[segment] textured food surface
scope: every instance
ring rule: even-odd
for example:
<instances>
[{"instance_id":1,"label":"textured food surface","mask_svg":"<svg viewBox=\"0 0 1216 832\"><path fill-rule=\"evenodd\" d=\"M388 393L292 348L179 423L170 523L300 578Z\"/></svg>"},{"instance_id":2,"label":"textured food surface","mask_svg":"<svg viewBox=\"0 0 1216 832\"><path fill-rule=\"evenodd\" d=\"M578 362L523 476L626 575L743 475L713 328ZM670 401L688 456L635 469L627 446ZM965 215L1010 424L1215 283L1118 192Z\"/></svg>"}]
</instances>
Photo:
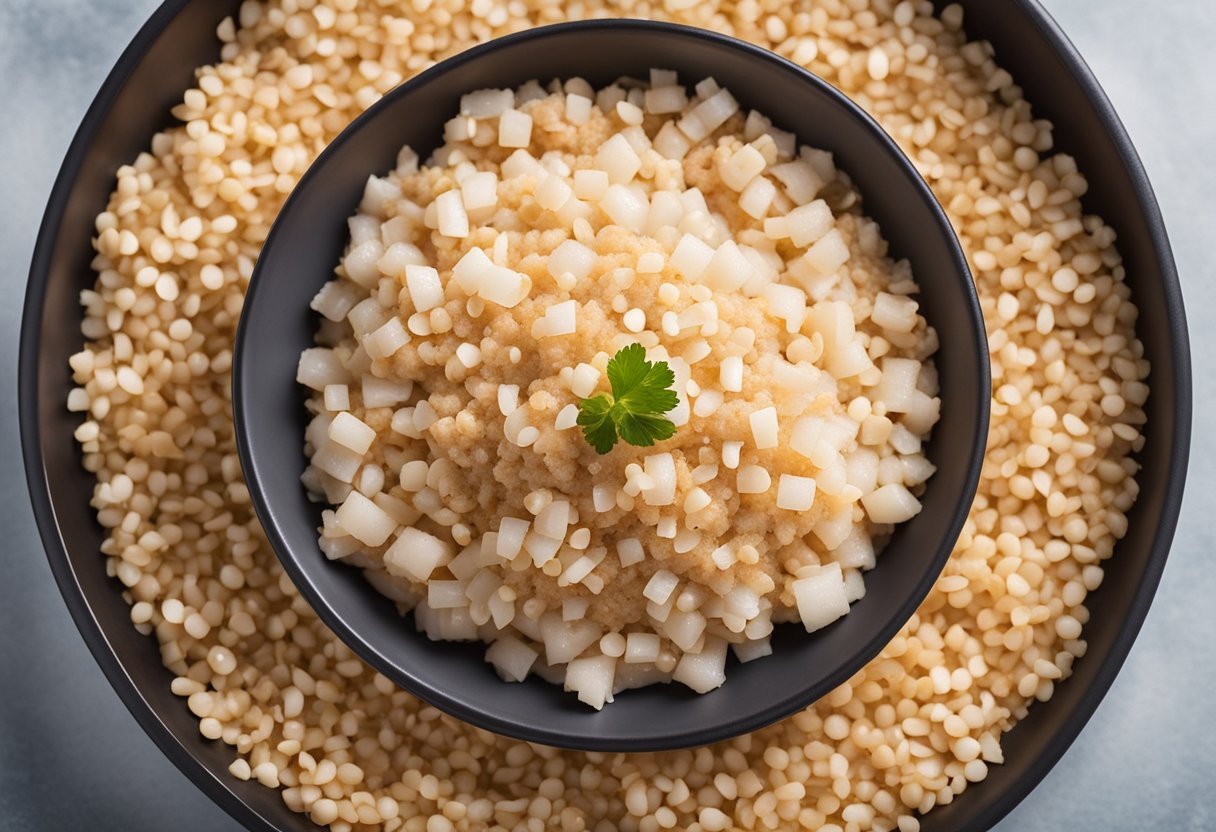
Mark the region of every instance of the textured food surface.
<instances>
[{"instance_id":1,"label":"textured food surface","mask_svg":"<svg viewBox=\"0 0 1216 832\"><path fill-rule=\"evenodd\" d=\"M311 303L322 316L316 342L301 355L297 379L310 389L306 482L315 498L334 508L322 512L321 548L329 557L368 568L366 575L433 639L495 642L485 655L510 682L534 672L559 681L597 710L622 689L673 680L703 693L723 685L728 644L744 661L767 656L773 622L798 620L812 632L847 614L890 527L919 513L918 493L934 471L921 446L940 409L932 353L938 338L919 314L909 264L890 259L879 228L861 212L861 197L827 154L804 146L705 78L689 93L674 73L656 70L651 81L594 89L578 78L466 94L447 126L447 139L424 163L407 147L394 170L368 180L338 272ZM624 379L630 360L663 362L664 415L675 434L647 444L594 448L577 425L581 402Z\"/></svg>"},{"instance_id":2,"label":"textured food surface","mask_svg":"<svg viewBox=\"0 0 1216 832\"><path fill-rule=\"evenodd\" d=\"M109 536L102 550L131 601L133 625L159 638L165 663L204 735L233 745L233 775L281 788L285 803L336 829L571 828L917 829L916 814L953 799L1002 760L999 736L1054 690L1085 650L1086 594L1097 588L1136 495L1134 451L1140 447L1148 373L1112 229L1080 208L1086 182L1071 158L1052 152L1051 132L983 43L967 43L958 6L933 17L931 4L688 3L390 3L345 1L321 4L245 4L238 20L221 25L222 63L203 69L175 112L187 123L153 137L148 152L121 170L110 206L97 221L98 284L83 295L85 346L71 361L78 385L67 404L87 415L76 435L99 482L92 502ZM830 80L871 112L908 152L946 207L971 261L987 325L993 372L993 416L987 456L973 510L948 566L920 610L883 653L847 683L801 714L755 734L709 748L644 756L567 753L496 738L440 716L369 670L320 624L281 571L254 518L237 462L228 397L232 339L245 283L277 207L310 160L353 116L401 79L477 41L523 27L595 14L673 19L737 35L776 50Z\"/></svg>"}]
</instances>

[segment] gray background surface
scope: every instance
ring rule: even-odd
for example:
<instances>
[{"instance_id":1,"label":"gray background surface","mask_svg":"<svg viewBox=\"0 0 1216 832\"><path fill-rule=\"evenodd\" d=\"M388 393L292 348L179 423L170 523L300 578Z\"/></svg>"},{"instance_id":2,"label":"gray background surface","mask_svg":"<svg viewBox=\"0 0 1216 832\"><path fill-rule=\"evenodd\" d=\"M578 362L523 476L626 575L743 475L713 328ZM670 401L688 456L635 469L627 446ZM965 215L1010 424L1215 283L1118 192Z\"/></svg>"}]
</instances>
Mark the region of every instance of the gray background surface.
<instances>
[{"instance_id":1,"label":"gray background surface","mask_svg":"<svg viewBox=\"0 0 1216 832\"><path fill-rule=\"evenodd\" d=\"M1152 612L1121 675L1084 733L1038 789L997 828L1002 832L1063 829L1198 832L1216 829L1216 802L1211 789L1216 673L1216 571L1208 564L1215 537L1209 518L1216 486L1216 444L1209 415L1216 406L1216 380L1203 359L1216 353L1216 283L1211 278L1216 186L1216 77L1211 70L1210 49L1216 42L1216 3L1206 0L1045 0L1109 92L1143 158L1162 204L1181 272L1196 359L1196 430L1189 487L1175 546ZM60 160L91 98L122 49L157 4L153 0L0 0L0 183L0 277L7 301L0 305L0 456L7 464L0 481L0 504L9 507L0 586L0 830L235 830L237 825L203 796L162 756L121 705L80 641L54 585L35 532L20 466L15 396L20 303L38 222Z\"/></svg>"}]
</instances>

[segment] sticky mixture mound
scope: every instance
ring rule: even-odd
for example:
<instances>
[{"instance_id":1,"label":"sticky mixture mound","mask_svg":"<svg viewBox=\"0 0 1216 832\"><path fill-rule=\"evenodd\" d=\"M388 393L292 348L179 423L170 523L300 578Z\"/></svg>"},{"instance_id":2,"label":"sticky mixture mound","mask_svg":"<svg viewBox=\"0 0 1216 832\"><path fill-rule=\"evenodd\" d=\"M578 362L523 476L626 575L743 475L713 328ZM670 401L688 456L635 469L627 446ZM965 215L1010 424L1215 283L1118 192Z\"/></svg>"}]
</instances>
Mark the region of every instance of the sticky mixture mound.
<instances>
[{"instance_id":1,"label":"sticky mixture mound","mask_svg":"<svg viewBox=\"0 0 1216 832\"><path fill-rule=\"evenodd\" d=\"M1132 296L1113 229L1082 206L1089 172L1054 145L1053 130L987 43L968 38L961 6L909 0L893 4L746 2L651 3L646 0L440 4L386 0L249 1L219 27L220 60L200 68L163 131L149 137L148 150L118 169L110 201L96 219L96 282L82 294L82 347L70 360L83 466L98 480L90 504L105 535L100 552L137 630L155 640L172 690L197 721L202 741L225 744L233 777L276 790L286 806L334 832L470 832L722 830L918 831L925 813L969 795L1009 753L1003 734L1035 714L1086 657L1091 593L1120 576L1118 541L1127 533L1151 385ZM835 84L878 120L922 171L953 222L975 278L992 352L992 424L976 499L945 570L915 615L872 662L804 712L745 737L694 750L610 755L546 748L490 734L439 714L360 661L313 612L283 571L256 518L241 477L229 401L232 340L254 261L284 198L313 159L355 116L397 83L481 40L572 17L600 15L666 19L719 31L773 50Z\"/></svg>"},{"instance_id":2,"label":"sticky mixture mound","mask_svg":"<svg viewBox=\"0 0 1216 832\"><path fill-rule=\"evenodd\" d=\"M916 493L934 470L920 446L936 419L935 334L917 313L916 287L906 262L892 262L877 226L860 212L860 197L824 152L804 147L707 78L689 92L672 73L655 69L648 82L622 81L595 92L582 79L467 94L445 129L445 142L423 166L407 148L391 175L369 180L342 264L312 304L324 317L319 343L302 355L298 379L312 389L307 485L327 503L320 544L329 556L365 566L373 583L402 604L432 638L492 641L487 656L506 680L523 680L531 671L559 681L596 709L622 688L672 679L703 693L723 684L728 646L744 661L767 655L773 621L800 620L809 632L836 620L865 592L862 576L891 527L921 510ZM659 361L673 395L660 410L672 431L600 445L579 419L590 398L622 383L631 360L642 372Z\"/></svg>"}]
</instances>

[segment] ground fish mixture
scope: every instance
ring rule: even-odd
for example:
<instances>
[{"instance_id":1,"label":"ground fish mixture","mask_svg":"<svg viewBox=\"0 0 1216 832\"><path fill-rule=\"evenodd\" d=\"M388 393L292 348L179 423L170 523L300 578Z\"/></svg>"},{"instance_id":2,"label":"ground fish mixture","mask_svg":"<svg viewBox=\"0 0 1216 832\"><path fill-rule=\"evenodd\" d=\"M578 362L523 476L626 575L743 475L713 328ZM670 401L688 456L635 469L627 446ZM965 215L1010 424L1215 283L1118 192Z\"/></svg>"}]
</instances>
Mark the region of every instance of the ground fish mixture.
<instances>
[{"instance_id":1,"label":"ground fish mixture","mask_svg":"<svg viewBox=\"0 0 1216 832\"><path fill-rule=\"evenodd\" d=\"M131 605L133 626L157 637L175 690L198 719L201 734L232 746L232 774L280 789L286 805L333 829L707 830L742 829L916 830L918 814L952 800L1003 760L1000 736L1055 690L1085 651L1086 596L1099 586L1138 490L1134 481L1148 374L1113 230L1080 207L1087 182L1070 157L1052 153L1051 125L1039 119L985 44L967 41L957 5L934 16L930 2L740 0L736 2L496 2L492 0L290 0L247 4L220 28L222 62L203 68L174 113L184 122L152 137L149 151L119 170L112 201L97 220L97 285L82 294L84 345L70 362L78 386L67 404L84 415L76 435L98 483L92 503L108 535L102 551ZM948 210L973 267L988 329L993 371L992 427L978 495L955 552L922 608L874 661L807 711L755 734L707 748L641 756L565 752L494 737L426 708L362 664L319 622L283 574L255 519L238 465L229 400L232 340L246 282L277 208L312 158L358 113L399 81L479 40L538 24L593 15L670 18L730 33L769 47L832 81L872 113L905 148Z\"/></svg>"},{"instance_id":2,"label":"ground fish mixture","mask_svg":"<svg viewBox=\"0 0 1216 832\"><path fill-rule=\"evenodd\" d=\"M329 557L355 564L433 639L492 641L486 655L504 679L520 682L533 672L559 682L597 710L623 689L672 680L704 693L723 685L728 648L744 662L767 655L774 621L798 620L811 632L843 616L864 592L862 572L875 564L875 539L921 511L917 493L934 469L920 449L940 410L935 367L921 362L938 342L920 315L908 263L891 261L878 227L860 213L861 198L827 153L803 146L706 77L690 93L672 71L654 70L646 81L626 79L597 91L581 79L470 92L446 127L446 140L424 164L406 147L394 171L368 181L342 262L311 304L322 316L317 345L302 352L297 378L311 390L305 481L325 509L319 545ZM644 374L647 358L668 372L663 413L675 435L595 447L578 427L581 406L631 359Z\"/></svg>"}]
</instances>

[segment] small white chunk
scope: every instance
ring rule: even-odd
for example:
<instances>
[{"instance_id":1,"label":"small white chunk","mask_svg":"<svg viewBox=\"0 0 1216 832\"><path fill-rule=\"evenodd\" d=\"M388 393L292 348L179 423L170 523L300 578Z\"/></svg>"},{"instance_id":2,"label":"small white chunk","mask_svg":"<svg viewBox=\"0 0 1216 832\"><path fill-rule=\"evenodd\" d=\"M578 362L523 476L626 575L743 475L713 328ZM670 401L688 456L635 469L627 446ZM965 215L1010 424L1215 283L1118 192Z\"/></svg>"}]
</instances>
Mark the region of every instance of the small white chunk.
<instances>
[{"instance_id":1,"label":"small white chunk","mask_svg":"<svg viewBox=\"0 0 1216 832\"><path fill-rule=\"evenodd\" d=\"M918 514L922 507L918 499L901 483L889 483L862 497L861 501L869 518L876 523L900 523L910 519Z\"/></svg>"},{"instance_id":2,"label":"small white chunk","mask_svg":"<svg viewBox=\"0 0 1216 832\"><path fill-rule=\"evenodd\" d=\"M600 711L606 702L613 701L612 691L617 659L602 655L592 657L575 659L570 662L566 670L565 690L576 692L578 700Z\"/></svg>"},{"instance_id":3,"label":"small white chunk","mask_svg":"<svg viewBox=\"0 0 1216 832\"><path fill-rule=\"evenodd\" d=\"M767 470L755 465L747 465L739 469L736 485L736 490L741 494L755 494L767 492L771 486L771 476Z\"/></svg>"},{"instance_id":4,"label":"small white chunk","mask_svg":"<svg viewBox=\"0 0 1216 832\"><path fill-rule=\"evenodd\" d=\"M362 455L368 451L376 436L376 430L348 412L340 412L331 422L328 429L328 436L334 441Z\"/></svg>"},{"instance_id":5,"label":"small white chunk","mask_svg":"<svg viewBox=\"0 0 1216 832\"><path fill-rule=\"evenodd\" d=\"M397 522L372 501L357 491L352 490L343 503L335 512L335 518L339 526L349 534L368 546L377 547L384 543L397 526Z\"/></svg>"},{"instance_id":6,"label":"small white chunk","mask_svg":"<svg viewBox=\"0 0 1216 832\"><path fill-rule=\"evenodd\" d=\"M815 574L795 580L792 585L800 617L807 632L813 632L824 627L848 613L849 609L842 573L839 564L829 563L820 568Z\"/></svg>"},{"instance_id":7,"label":"small white chunk","mask_svg":"<svg viewBox=\"0 0 1216 832\"><path fill-rule=\"evenodd\" d=\"M777 409L771 406L753 412L749 416L749 422L756 449L768 449L777 447L779 438Z\"/></svg>"},{"instance_id":8,"label":"small white chunk","mask_svg":"<svg viewBox=\"0 0 1216 832\"><path fill-rule=\"evenodd\" d=\"M783 474L779 477L776 502L777 507L783 509L802 512L809 511L813 504L816 491L816 481L812 478L787 474Z\"/></svg>"},{"instance_id":9,"label":"small white chunk","mask_svg":"<svg viewBox=\"0 0 1216 832\"><path fill-rule=\"evenodd\" d=\"M532 117L513 108L510 108L502 112L499 118L498 135L498 144L505 148L526 148L530 142L533 123Z\"/></svg>"},{"instance_id":10,"label":"small white chunk","mask_svg":"<svg viewBox=\"0 0 1216 832\"><path fill-rule=\"evenodd\" d=\"M643 596L657 604L664 604L675 590L680 580L676 575L665 569L660 569L653 574L643 591Z\"/></svg>"}]
</instances>

